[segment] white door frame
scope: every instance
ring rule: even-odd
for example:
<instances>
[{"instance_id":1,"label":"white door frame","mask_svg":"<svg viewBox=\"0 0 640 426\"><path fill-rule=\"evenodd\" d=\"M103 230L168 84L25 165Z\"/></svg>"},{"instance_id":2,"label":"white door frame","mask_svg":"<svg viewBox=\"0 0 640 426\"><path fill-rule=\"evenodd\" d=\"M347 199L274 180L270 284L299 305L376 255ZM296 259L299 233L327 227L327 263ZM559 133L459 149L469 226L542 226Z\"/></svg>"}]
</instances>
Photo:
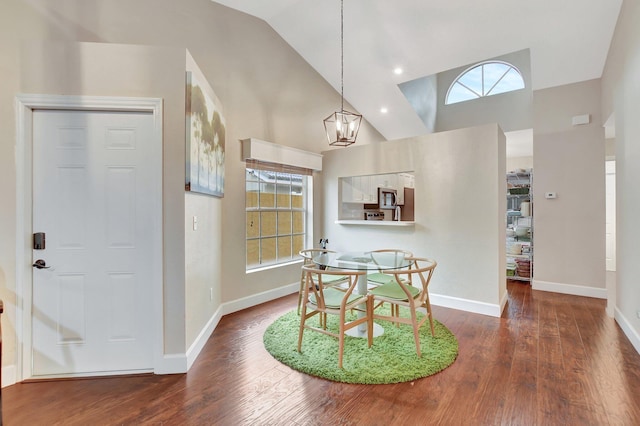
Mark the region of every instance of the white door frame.
<instances>
[{"instance_id":1,"label":"white door frame","mask_svg":"<svg viewBox=\"0 0 640 426\"><path fill-rule=\"evenodd\" d=\"M152 113L154 119L153 128L153 152L148 159L156 177L154 187L148 189L155 193L154 204L148 210L154 214L149 217L153 229L158 230L152 236L152 255L153 259L152 272L152 316L153 338L152 359L154 371L158 369L163 358L163 311L162 307L163 265L162 243L163 239L162 200L162 161L163 141L162 137L163 107L162 98L105 97L21 94L16 96L16 273L16 383L32 377L31 353L32 347L32 314L31 310L32 292L32 212L33 140L32 129L34 109L61 110L84 110Z\"/></svg>"},{"instance_id":2,"label":"white door frame","mask_svg":"<svg viewBox=\"0 0 640 426\"><path fill-rule=\"evenodd\" d=\"M617 278L617 257L616 253L617 245L617 240L616 221L617 217L616 210L617 206L616 195L616 163L615 158L612 159L608 158L605 161L605 187L606 195L605 199L606 203L606 225L612 222L614 232L612 233L613 245L613 253L609 253L609 245L606 246L606 259L612 254L613 269L609 269L609 265L605 265L607 300L606 312L609 317L614 318L615 316L617 292L616 280ZM614 185L612 189L610 186L610 180L612 175ZM614 201L612 204L610 198L613 194Z\"/></svg>"}]
</instances>

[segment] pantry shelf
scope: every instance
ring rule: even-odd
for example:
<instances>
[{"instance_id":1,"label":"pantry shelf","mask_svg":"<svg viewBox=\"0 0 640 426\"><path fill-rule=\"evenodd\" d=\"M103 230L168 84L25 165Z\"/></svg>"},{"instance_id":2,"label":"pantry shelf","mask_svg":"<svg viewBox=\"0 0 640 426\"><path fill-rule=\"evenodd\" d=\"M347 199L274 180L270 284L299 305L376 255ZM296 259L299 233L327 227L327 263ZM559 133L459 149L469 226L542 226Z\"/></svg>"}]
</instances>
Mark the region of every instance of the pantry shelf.
<instances>
[{"instance_id":1,"label":"pantry shelf","mask_svg":"<svg viewBox=\"0 0 640 426\"><path fill-rule=\"evenodd\" d=\"M507 234L506 249L507 267L506 279L513 280L531 282L533 278L533 207L531 203L533 199L532 170L521 170L508 173L506 177L507 183L507 209L506 216Z\"/></svg>"}]
</instances>

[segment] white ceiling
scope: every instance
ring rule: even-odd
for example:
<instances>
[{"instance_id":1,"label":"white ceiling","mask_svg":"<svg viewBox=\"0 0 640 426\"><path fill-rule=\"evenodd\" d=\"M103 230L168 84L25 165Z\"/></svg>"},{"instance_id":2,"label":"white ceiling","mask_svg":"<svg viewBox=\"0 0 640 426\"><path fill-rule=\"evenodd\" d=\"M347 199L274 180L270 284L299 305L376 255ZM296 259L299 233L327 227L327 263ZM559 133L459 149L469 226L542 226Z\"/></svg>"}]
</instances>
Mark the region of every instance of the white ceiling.
<instances>
[{"instance_id":1,"label":"white ceiling","mask_svg":"<svg viewBox=\"0 0 640 426\"><path fill-rule=\"evenodd\" d=\"M425 134L425 127L397 86L400 83L524 49L530 48L533 90L593 79L601 76L622 0L540 0L534 1L512 0L345 0L344 5L344 98L388 140ZM340 0L213 0L219 3L263 19L336 89L340 92ZM394 67L403 67L404 73L398 76L393 73ZM380 112L381 106L389 110L385 115Z\"/></svg>"}]
</instances>

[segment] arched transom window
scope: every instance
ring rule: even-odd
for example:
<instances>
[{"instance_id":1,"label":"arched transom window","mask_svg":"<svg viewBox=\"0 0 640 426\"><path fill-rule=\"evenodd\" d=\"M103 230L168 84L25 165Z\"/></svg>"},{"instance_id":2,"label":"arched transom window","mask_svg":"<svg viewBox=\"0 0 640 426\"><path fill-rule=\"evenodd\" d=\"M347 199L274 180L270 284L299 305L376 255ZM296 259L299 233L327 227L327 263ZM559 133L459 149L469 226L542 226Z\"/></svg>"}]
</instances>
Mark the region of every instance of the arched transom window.
<instances>
[{"instance_id":1,"label":"arched transom window","mask_svg":"<svg viewBox=\"0 0 640 426\"><path fill-rule=\"evenodd\" d=\"M446 105L470 100L487 96L523 89L525 86L523 78L519 70L509 63L497 61L491 61L478 64L466 70L453 82L448 91L445 102Z\"/></svg>"}]
</instances>

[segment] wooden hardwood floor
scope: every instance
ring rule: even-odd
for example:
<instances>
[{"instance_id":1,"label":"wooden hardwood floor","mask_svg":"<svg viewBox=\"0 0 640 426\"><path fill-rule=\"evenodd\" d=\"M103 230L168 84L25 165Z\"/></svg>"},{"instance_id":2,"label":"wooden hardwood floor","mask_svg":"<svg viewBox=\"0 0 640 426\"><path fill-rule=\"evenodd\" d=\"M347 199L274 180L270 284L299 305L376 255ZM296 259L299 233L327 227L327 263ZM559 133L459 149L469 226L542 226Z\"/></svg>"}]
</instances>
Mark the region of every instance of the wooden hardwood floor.
<instances>
[{"instance_id":1,"label":"wooden hardwood floor","mask_svg":"<svg viewBox=\"0 0 640 426\"><path fill-rule=\"evenodd\" d=\"M2 398L5 425L142 425L412 425L427 424L460 425L640 425L640 357L614 321L606 316L604 300L533 291L528 284L510 283L508 305L502 318L493 318L434 306L434 316L456 334L460 345L459 357L453 365L437 375L409 383L370 386L333 383L296 372L274 360L263 348L262 332L275 318L296 306L298 296L294 295L224 317L189 373L181 375L93 379L17 384L3 389Z\"/></svg>"}]
</instances>

